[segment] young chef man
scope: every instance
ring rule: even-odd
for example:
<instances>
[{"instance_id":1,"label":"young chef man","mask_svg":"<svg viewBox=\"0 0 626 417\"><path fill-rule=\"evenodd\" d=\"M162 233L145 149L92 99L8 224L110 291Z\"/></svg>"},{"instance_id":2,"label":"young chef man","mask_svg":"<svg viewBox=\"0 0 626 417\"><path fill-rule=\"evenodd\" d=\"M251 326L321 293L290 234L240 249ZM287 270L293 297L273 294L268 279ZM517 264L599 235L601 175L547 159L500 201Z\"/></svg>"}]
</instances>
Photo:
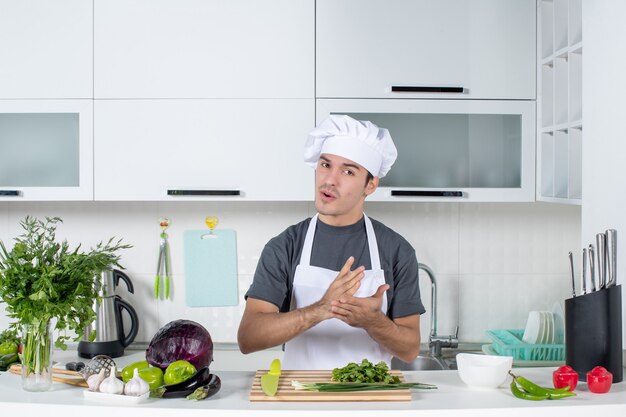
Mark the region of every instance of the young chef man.
<instances>
[{"instance_id":1,"label":"young chef man","mask_svg":"<svg viewBox=\"0 0 626 417\"><path fill-rule=\"evenodd\" d=\"M418 267L414 249L405 239L379 222L368 218L363 212L365 198L372 194L397 157L397 151L387 130L379 128L370 122L358 121L344 115L332 115L310 133L305 144L305 162L315 168L315 216L290 227L267 243L261 255L252 284L246 295L246 305L238 333L239 349L246 354L285 343L283 369L333 369L366 358L373 363L384 361L389 364L393 355L408 363L418 355L420 342L419 319L424 310L420 297L418 283Z\"/></svg>"}]
</instances>

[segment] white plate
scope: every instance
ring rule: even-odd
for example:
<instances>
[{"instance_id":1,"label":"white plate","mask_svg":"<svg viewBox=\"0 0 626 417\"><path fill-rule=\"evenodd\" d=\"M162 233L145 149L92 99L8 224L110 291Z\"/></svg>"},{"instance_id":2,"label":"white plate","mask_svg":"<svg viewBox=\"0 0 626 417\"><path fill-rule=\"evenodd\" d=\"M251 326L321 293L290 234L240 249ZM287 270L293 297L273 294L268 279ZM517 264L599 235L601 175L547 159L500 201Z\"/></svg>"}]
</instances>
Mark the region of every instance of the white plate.
<instances>
[{"instance_id":1,"label":"white plate","mask_svg":"<svg viewBox=\"0 0 626 417\"><path fill-rule=\"evenodd\" d=\"M554 319L555 329L555 342L553 343L559 344L563 344L565 339L564 330L565 323L564 322L564 315L562 306L559 302L555 302L552 307L552 311Z\"/></svg>"},{"instance_id":2,"label":"white plate","mask_svg":"<svg viewBox=\"0 0 626 417\"><path fill-rule=\"evenodd\" d=\"M547 327L545 313L542 311L539 312L540 316L540 324L541 322L540 329L540 334L536 343L539 344L544 344L547 337Z\"/></svg>"},{"instance_id":3,"label":"white plate","mask_svg":"<svg viewBox=\"0 0 626 417\"><path fill-rule=\"evenodd\" d=\"M525 342L531 344L536 344L541 336L542 326L542 322L541 315L539 311L530 311L528 317L525 330L522 339Z\"/></svg>"},{"instance_id":4,"label":"white plate","mask_svg":"<svg viewBox=\"0 0 626 417\"><path fill-rule=\"evenodd\" d=\"M85 390L83 392L85 400L109 403L110 404L114 403L117 404L134 404L146 401L149 397L149 393L144 394L141 396L133 396L117 394L113 394L97 392Z\"/></svg>"},{"instance_id":5,"label":"white plate","mask_svg":"<svg viewBox=\"0 0 626 417\"><path fill-rule=\"evenodd\" d=\"M546 317L544 313L543 315L543 311L539 311L539 336L537 339L536 344L541 345L545 339L546 337Z\"/></svg>"},{"instance_id":6,"label":"white plate","mask_svg":"<svg viewBox=\"0 0 626 417\"><path fill-rule=\"evenodd\" d=\"M551 345L554 344L555 325L554 324L554 313L553 315L551 311L546 311L546 315L548 316L548 324L550 331L548 334L548 340L545 342Z\"/></svg>"}]
</instances>

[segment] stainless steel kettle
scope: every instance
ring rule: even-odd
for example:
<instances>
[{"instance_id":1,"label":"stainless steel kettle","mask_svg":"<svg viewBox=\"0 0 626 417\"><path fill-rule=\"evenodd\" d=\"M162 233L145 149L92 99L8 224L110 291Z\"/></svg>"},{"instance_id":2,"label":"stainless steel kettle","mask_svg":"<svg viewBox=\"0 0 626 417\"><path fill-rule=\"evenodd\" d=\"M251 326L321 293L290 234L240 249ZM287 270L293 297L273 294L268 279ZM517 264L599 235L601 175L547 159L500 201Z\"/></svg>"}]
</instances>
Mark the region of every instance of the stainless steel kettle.
<instances>
[{"instance_id":1,"label":"stainless steel kettle","mask_svg":"<svg viewBox=\"0 0 626 417\"><path fill-rule=\"evenodd\" d=\"M135 339L139 326L138 316L133 307L115 294L115 290L119 283L120 279L125 282L129 292L134 294L134 289L130 277L118 270L109 270L103 272L101 276L101 285L99 291L102 298L100 302L95 302L93 307L97 318L84 330L83 337L78 346L78 356L85 358L92 358L97 355L107 355L113 358L122 356L125 348ZM131 322L131 329L126 333L124 327L122 313L123 309L128 312ZM90 337L95 330L95 340L89 341Z\"/></svg>"}]
</instances>

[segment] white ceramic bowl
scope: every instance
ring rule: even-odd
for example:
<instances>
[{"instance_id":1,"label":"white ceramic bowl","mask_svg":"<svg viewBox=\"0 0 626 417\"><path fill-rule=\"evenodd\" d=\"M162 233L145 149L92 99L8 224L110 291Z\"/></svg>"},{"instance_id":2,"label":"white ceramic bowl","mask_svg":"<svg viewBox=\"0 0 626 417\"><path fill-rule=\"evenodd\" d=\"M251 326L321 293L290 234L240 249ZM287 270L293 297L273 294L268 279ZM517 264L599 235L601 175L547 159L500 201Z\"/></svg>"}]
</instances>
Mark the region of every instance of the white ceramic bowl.
<instances>
[{"instance_id":1,"label":"white ceramic bowl","mask_svg":"<svg viewBox=\"0 0 626 417\"><path fill-rule=\"evenodd\" d=\"M496 388L505 382L508 377L508 372L512 367L513 358L510 356L502 356L462 353L459 353L456 357L457 365L459 376L464 383L471 387L484 388Z\"/></svg>"}]
</instances>

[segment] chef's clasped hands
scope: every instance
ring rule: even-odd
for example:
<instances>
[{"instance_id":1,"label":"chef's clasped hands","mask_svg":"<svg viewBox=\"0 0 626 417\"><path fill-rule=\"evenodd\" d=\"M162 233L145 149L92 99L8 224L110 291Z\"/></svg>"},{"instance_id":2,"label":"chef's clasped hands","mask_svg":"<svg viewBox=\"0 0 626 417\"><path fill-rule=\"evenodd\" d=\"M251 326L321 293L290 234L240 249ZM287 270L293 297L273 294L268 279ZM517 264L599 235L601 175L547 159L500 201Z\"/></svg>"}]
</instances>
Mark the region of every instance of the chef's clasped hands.
<instances>
[{"instance_id":1,"label":"chef's clasped hands","mask_svg":"<svg viewBox=\"0 0 626 417\"><path fill-rule=\"evenodd\" d=\"M361 266L351 270L355 258L351 256L346 262L334 281L330 286L321 301L322 304L328 307L329 317L338 319L353 327L366 328L368 324L373 324L376 319L384 316L381 311L381 307L385 291L389 288L388 284L380 285L374 295L367 297L355 297L354 295L360 286L360 282L364 277L364 272L365 268Z\"/></svg>"}]
</instances>

